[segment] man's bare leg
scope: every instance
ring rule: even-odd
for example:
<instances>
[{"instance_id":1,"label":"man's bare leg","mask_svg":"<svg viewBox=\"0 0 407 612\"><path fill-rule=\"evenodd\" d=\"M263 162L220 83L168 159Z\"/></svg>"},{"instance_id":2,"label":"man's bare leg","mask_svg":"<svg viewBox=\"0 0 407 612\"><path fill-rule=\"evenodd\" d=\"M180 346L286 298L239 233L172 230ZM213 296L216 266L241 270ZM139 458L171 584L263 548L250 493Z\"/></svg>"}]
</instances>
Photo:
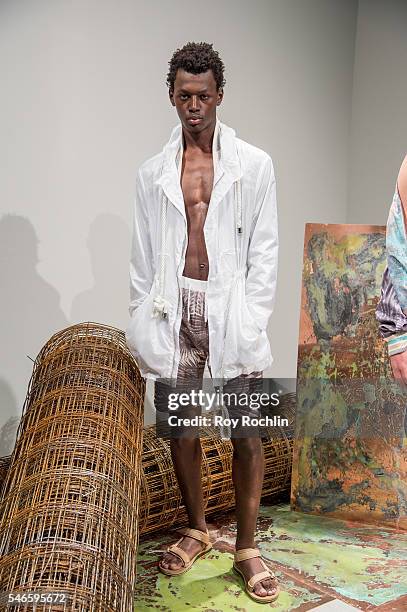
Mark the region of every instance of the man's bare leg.
<instances>
[{"instance_id":1,"label":"man's bare leg","mask_svg":"<svg viewBox=\"0 0 407 612\"><path fill-rule=\"evenodd\" d=\"M170 445L172 458L177 478L183 499L188 515L190 528L198 529L205 532L206 528L201 472L202 451L200 439L196 437L184 437L171 439ZM204 548L204 544L190 537L185 536L179 545L188 555L191 559L197 553ZM177 569L183 566L182 560L171 553L165 552L161 564L164 568Z\"/></svg>"},{"instance_id":2,"label":"man's bare leg","mask_svg":"<svg viewBox=\"0 0 407 612\"><path fill-rule=\"evenodd\" d=\"M232 469L232 476L235 489L237 529L236 550L256 547L254 540L264 474L264 454L263 447L260 437L251 438L231 438L234 450ZM258 557L242 561L236 564L241 568L247 579L264 569ZM254 592L260 596L273 595L276 589L272 579L266 579L255 585Z\"/></svg>"}]
</instances>

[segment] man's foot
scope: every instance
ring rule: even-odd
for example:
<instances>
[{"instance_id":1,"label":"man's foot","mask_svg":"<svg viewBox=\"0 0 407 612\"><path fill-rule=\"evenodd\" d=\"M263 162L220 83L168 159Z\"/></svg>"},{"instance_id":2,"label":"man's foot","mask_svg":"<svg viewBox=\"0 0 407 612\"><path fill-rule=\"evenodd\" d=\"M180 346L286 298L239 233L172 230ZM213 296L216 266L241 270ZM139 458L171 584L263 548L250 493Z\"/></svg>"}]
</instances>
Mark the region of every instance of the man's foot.
<instances>
[{"instance_id":1,"label":"man's foot","mask_svg":"<svg viewBox=\"0 0 407 612\"><path fill-rule=\"evenodd\" d=\"M208 532L189 528L180 531L185 533L179 541L174 545L171 546L175 548L174 553L170 551L164 553L159 565L163 570L175 571L180 570L186 566L188 561L191 561L205 549L209 550L211 547ZM176 549L180 549L185 553L187 558L183 560L175 553Z\"/></svg>"},{"instance_id":2,"label":"man's foot","mask_svg":"<svg viewBox=\"0 0 407 612\"><path fill-rule=\"evenodd\" d=\"M243 574L246 585L246 592L259 601L264 598L265 602L278 598L279 588L277 577L273 577L273 572L266 565L261 557L259 550L254 548L246 548L236 551L235 555L234 566L239 573ZM256 581L252 589L249 587L248 582L257 574L263 574L261 580ZM267 576L267 572L272 575Z\"/></svg>"},{"instance_id":3,"label":"man's foot","mask_svg":"<svg viewBox=\"0 0 407 612\"><path fill-rule=\"evenodd\" d=\"M264 567L259 560L259 558L253 558L238 562L239 563L235 562L236 566L240 568L245 576L247 581L254 575L263 571ZM265 596L270 596L274 595L277 589L276 580L272 578L267 578L257 583L254 587L254 594L264 597Z\"/></svg>"}]
</instances>

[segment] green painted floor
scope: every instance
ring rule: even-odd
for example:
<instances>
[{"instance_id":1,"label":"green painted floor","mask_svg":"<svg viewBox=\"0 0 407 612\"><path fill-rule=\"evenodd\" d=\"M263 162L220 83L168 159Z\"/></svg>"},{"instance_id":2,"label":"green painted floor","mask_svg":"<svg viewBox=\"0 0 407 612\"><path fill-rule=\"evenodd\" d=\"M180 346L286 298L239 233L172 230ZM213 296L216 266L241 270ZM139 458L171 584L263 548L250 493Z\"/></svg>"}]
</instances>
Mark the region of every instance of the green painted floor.
<instances>
[{"instance_id":1,"label":"green painted floor","mask_svg":"<svg viewBox=\"0 0 407 612\"><path fill-rule=\"evenodd\" d=\"M261 507L258 520L257 544L279 578L281 591L279 599L272 604L257 604L244 593L239 578L231 571L237 524L233 513L207 523L215 547L202 559L197 561L190 571L179 577L168 577L158 572L157 563L163 549L180 537L173 531L140 541L135 611L175 611L198 610L208 612L239 612L247 610L306 611L321 608L321 612L358 609L362 610L407 611L407 532L398 532L389 528L304 514L291 511L287 503Z\"/></svg>"}]
</instances>

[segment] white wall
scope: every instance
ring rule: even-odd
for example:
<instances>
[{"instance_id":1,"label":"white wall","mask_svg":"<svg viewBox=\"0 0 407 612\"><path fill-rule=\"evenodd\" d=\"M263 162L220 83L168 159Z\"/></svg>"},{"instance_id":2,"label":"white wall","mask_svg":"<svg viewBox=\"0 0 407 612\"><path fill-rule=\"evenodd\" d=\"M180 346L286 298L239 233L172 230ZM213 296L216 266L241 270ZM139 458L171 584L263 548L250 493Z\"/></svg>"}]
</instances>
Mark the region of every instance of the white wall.
<instances>
[{"instance_id":1,"label":"white wall","mask_svg":"<svg viewBox=\"0 0 407 612\"><path fill-rule=\"evenodd\" d=\"M349 165L350 169L348 222L355 223L385 224L394 192L399 167L407 152L407 0L360 0L358 13L352 110L352 123Z\"/></svg>"},{"instance_id":2,"label":"white wall","mask_svg":"<svg viewBox=\"0 0 407 612\"><path fill-rule=\"evenodd\" d=\"M178 118L169 103L165 81L168 61L173 51L189 40L213 42L227 65L225 99L218 116L242 137L272 154L276 169L281 243L278 294L270 332L275 362L271 373L277 377L295 377L296 367L304 222L345 222L348 190L348 156L357 0L222 0L197 6L185 1L97 0L3 0L0 5L0 72L2 76L0 127L0 227L2 300L0 382L0 456L11 451L31 371L33 359L52 333L70 324L86 320L99 321L125 329L127 319L130 230L136 166L161 149Z\"/></svg>"}]
</instances>

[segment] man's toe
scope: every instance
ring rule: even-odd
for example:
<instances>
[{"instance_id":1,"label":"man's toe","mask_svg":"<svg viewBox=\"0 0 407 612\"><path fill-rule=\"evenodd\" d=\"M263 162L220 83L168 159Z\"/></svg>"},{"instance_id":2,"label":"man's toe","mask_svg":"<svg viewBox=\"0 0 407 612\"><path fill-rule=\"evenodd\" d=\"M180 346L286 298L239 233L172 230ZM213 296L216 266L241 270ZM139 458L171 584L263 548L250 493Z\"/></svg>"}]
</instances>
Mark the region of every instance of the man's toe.
<instances>
[{"instance_id":1,"label":"man's toe","mask_svg":"<svg viewBox=\"0 0 407 612\"><path fill-rule=\"evenodd\" d=\"M174 569L172 566L173 559L174 559L173 555L169 555L167 552L163 558L161 565L166 569Z\"/></svg>"},{"instance_id":2,"label":"man's toe","mask_svg":"<svg viewBox=\"0 0 407 612\"><path fill-rule=\"evenodd\" d=\"M266 581L262 583L264 587L267 591L267 594L270 595L274 594L275 590L276 592L276 588L275 586L271 580L266 580Z\"/></svg>"},{"instance_id":3,"label":"man's toe","mask_svg":"<svg viewBox=\"0 0 407 612\"><path fill-rule=\"evenodd\" d=\"M258 583L260 584L255 585L255 593L260 596L266 596L267 594L267 592L263 586L262 583Z\"/></svg>"},{"instance_id":4,"label":"man's toe","mask_svg":"<svg viewBox=\"0 0 407 612\"><path fill-rule=\"evenodd\" d=\"M268 581L263 581L257 585L255 587L255 593L260 596L264 597L265 596L273 595L275 591L276 590L271 581L267 580Z\"/></svg>"},{"instance_id":5,"label":"man's toe","mask_svg":"<svg viewBox=\"0 0 407 612\"><path fill-rule=\"evenodd\" d=\"M171 560L170 567L172 570L179 569L179 567L182 565L181 560L175 559L177 558Z\"/></svg>"}]
</instances>

